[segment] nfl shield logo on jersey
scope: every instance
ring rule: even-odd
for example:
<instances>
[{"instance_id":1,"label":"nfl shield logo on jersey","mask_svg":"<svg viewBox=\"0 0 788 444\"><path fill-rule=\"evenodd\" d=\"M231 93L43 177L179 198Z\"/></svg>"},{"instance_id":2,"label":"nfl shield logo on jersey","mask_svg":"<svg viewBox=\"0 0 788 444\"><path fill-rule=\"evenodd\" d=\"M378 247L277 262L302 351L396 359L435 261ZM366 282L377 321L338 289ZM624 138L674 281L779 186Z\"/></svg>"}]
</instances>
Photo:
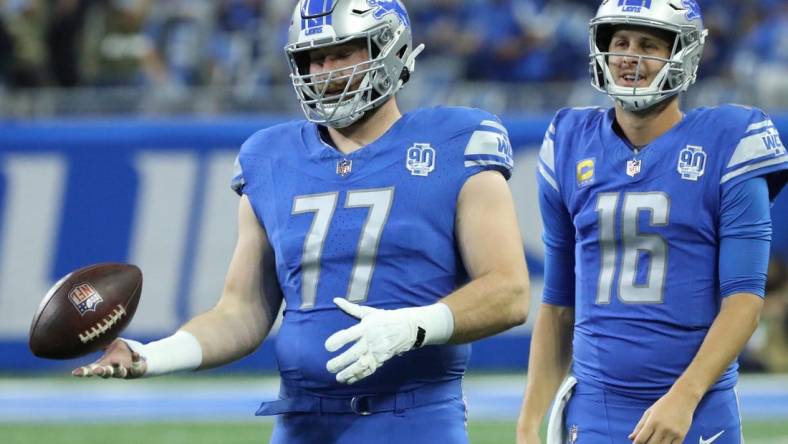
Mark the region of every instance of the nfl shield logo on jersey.
<instances>
[{"instance_id":1,"label":"nfl shield logo on jersey","mask_svg":"<svg viewBox=\"0 0 788 444\"><path fill-rule=\"evenodd\" d=\"M578 439L578 434L579 430L577 425L572 425L569 430L568 437L568 443L572 444L576 443Z\"/></svg>"},{"instance_id":2,"label":"nfl shield logo on jersey","mask_svg":"<svg viewBox=\"0 0 788 444\"><path fill-rule=\"evenodd\" d=\"M638 159L627 160L626 172L628 176L633 177L640 173L641 169L642 161Z\"/></svg>"},{"instance_id":3,"label":"nfl shield logo on jersey","mask_svg":"<svg viewBox=\"0 0 788 444\"><path fill-rule=\"evenodd\" d=\"M406 161L406 168L410 171L412 175L419 176L426 176L435 169L436 152L428 143L416 143L407 150Z\"/></svg>"},{"instance_id":4,"label":"nfl shield logo on jersey","mask_svg":"<svg viewBox=\"0 0 788 444\"><path fill-rule=\"evenodd\" d=\"M103 300L94 287L88 283L81 283L73 288L68 294L68 298L81 314L79 315L83 315L88 311L95 311L96 306Z\"/></svg>"},{"instance_id":5,"label":"nfl shield logo on jersey","mask_svg":"<svg viewBox=\"0 0 788 444\"><path fill-rule=\"evenodd\" d=\"M698 146L687 145L685 149L680 152L677 167L677 171L681 174L681 178L686 180L697 181L699 177L703 175L705 171L706 155L702 147Z\"/></svg>"},{"instance_id":6,"label":"nfl shield logo on jersey","mask_svg":"<svg viewBox=\"0 0 788 444\"><path fill-rule=\"evenodd\" d=\"M337 174L345 178L352 170L352 161L347 159L343 159L337 162L336 171Z\"/></svg>"}]
</instances>

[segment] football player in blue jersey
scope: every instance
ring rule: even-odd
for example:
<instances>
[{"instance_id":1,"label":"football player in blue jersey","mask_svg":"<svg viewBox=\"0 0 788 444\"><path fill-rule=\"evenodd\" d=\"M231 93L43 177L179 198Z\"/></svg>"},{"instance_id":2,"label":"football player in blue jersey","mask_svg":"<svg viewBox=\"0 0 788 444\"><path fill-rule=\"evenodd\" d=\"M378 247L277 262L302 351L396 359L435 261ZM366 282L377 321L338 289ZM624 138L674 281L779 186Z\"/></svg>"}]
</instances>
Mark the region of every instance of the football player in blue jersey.
<instances>
[{"instance_id":1,"label":"football player in blue jersey","mask_svg":"<svg viewBox=\"0 0 788 444\"><path fill-rule=\"evenodd\" d=\"M307 120L282 124L257 132L242 145L232 186L240 194L239 235L221 299L213 309L191 320L171 337L143 345L127 339L114 342L98 362L75 370L74 375L128 378L223 365L253 352L268 334L283 300L286 308L275 343L281 382L280 399L262 403L258 415L278 415L272 443L467 443L461 381L471 352L468 343L525 322L528 304L528 276L513 203L506 181L512 169L512 153L507 131L495 116L481 110L438 107L401 114L394 95L409 79L422 46L413 48L409 17L400 1L348 0L301 0L294 11L286 51L292 70L291 79Z\"/></svg>"},{"instance_id":2,"label":"football player in blue jersey","mask_svg":"<svg viewBox=\"0 0 788 444\"><path fill-rule=\"evenodd\" d=\"M590 23L590 63L593 86L613 98L614 108L562 109L556 114L547 132L539 156L538 181L545 250L545 281L543 298L534 328L525 396L517 428L519 444L539 443L538 430L551 402L556 399L548 424L547 443L741 443L741 427L736 397L737 357L756 326L762 306L771 234L769 206L788 178L788 155L770 119L759 109L730 105L681 111L677 96L694 82L706 34L698 5L694 0L604 0Z\"/></svg>"}]
</instances>

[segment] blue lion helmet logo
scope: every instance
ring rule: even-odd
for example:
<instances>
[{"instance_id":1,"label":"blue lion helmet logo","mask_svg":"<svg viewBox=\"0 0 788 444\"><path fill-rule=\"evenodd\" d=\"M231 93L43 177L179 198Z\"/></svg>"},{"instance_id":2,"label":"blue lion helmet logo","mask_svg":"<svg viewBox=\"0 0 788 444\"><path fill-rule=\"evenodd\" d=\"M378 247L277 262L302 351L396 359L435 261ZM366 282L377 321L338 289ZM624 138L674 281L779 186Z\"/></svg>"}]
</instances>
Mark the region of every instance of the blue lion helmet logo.
<instances>
[{"instance_id":1,"label":"blue lion helmet logo","mask_svg":"<svg viewBox=\"0 0 788 444\"><path fill-rule=\"evenodd\" d=\"M368 4L375 9L373 14L376 19L380 19L388 14L396 14L399 18L406 28L410 28L410 23L409 18L405 9L401 2L398 0L367 0Z\"/></svg>"},{"instance_id":2,"label":"blue lion helmet logo","mask_svg":"<svg viewBox=\"0 0 788 444\"><path fill-rule=\"evenodd\" d=\"M699 6L695 0L682 0L682 4L688 9L686 16L687 20L693 20L701 18L701 11Z\"/></svg>"}]
</instances>

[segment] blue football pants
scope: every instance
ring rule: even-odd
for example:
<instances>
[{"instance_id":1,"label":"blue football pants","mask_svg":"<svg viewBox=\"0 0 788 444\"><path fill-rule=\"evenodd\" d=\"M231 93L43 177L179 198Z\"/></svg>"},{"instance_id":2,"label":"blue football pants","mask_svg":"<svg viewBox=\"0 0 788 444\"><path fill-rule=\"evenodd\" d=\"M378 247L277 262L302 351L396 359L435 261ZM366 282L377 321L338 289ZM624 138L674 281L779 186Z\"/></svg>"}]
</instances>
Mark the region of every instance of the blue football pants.
<instances>
[{"instance_id":1,"label":"blue football pants","mask_svg":"<svg viewBox=\"0 0 788 444\"><path fill-rule=\"evenodd\" d=\"M628 436L634 429L643 414L656 400L645 400L622 396L578 383L567 406L565 414L565 425L568 443L577 444L632 444ZM693 421L683 443L689 444L709 443L718 444L741 444L741 426L737 396L734 389L708 392L701 401L695 411Z\"/></svg>"},{"instance_id":2,"label":"blue football pants","mask_svg":"<svg viewBox=\"0 0 788 444\"><path fill-rule=\"evenodd\" d=\"M290 413L277 416L270 444L355 444L364 443L387 444L468 444L465 403L460 396L453 399L411 408L398 412L380 412L364 416L351 413L336 414L316 413Z\"/></svg>"}]
</instances>

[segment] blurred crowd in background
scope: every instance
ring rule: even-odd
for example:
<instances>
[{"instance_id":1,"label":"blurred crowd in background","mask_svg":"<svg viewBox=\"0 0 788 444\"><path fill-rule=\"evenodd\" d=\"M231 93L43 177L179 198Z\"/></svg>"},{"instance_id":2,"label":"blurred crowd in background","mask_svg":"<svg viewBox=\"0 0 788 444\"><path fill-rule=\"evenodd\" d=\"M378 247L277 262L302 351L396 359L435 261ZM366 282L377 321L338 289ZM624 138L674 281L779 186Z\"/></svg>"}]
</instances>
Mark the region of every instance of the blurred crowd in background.
<instances>
[{"instance_id":1,"label":"blurred crowd in background","mask_svg":"<svg viewBox=\"0 0 788 444\"><path fill-rule=\"evenodd\" d=\"M740 365L744 371L763 371L788 373L788 258L783 251L772 255L769 268L767 283L767 292L759 326L746 348L740 360ZM785 229L785 225L779 226L775 222L774 229Z\"/></svg>"},{"instance_id":2,"label":"blurred crowd in background","mask_svg":"<svg viewBox=\"0 0 788 444\"><path fill-rule=\"evenodd\" d=\"M230 88L236 95L254 97L289 81L283 50L294 0L0 0L0 85L7 92L28 88L121 87L163 87L175 95L180 90L197 87ZM426 42L427 48L419 59L420 81L433 85L444 85L462 81L489 82L520 87L545 82L581 82L587 87L588 22L598 4L598 0L405 0L412 18L415 43ZM741 85L762 106L788 106L788 97L773 92L788 90L785 73L788 68L788 0L700 0L709 34L699 76L722 85L713 92L718 95L730 90L730 85ZM739 98L729 94L721 100Z\"/></svg>"}]
</instances>

